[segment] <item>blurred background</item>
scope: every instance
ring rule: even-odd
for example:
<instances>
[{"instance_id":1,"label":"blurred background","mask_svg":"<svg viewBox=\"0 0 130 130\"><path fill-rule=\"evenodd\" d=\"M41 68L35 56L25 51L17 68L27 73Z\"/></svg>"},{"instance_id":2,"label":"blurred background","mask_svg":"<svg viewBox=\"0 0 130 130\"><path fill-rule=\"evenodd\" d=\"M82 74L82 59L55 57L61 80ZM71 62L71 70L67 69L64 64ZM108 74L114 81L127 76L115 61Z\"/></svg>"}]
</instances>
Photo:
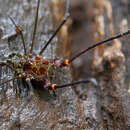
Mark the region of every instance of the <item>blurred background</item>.
<instances>
[{"instance_id":1,"label":"blurred background","mask_svg":"<svg viewBox=\"0 0 130 130\"><path fill-rule=\"evenodd\" d=\"M91 45L98 41L102 40L109 37L113 35L124 31L130 28L130 1L128 0L117 0L119 1L111 0L70 0L71 2L71 8L70 6L71 11L72 25L71 31L72 45L71 47L72 51L72 55L73 55L79 52L83 49L86 48ZM95 54L93 50L83 55L76 60L73 64L74 69L75 77L84 77L88 76L88 77L92 75L92 66L93 62L92 62L95 55ZM126 76L127 74L127 78L130 77L130 50L129 52L130 47L129 45L130 39L128 36L124 36L126 37L121 38L122 44L121 50L125 56L125 63L127 71ZM109 26L113 26L112 28ZM105 51L105 49L102 50Z\"/></svg>"},{"instance_id":2,"label":"blurred background","mask_svg":"<svg viewBox=\"0 0 130 130\"><path fill-rule=\"evenodd\" d=\"M76 80L90 78L95 78L98 82L99 86L97 89L92 87L92 85L79 85L79 87L75 87L74 90L79 99L81 104L85 106L85 110L90 112L85 115L91 118L96 119L101 121L105 129L112 130L120 129L123 130L129 129L130 123L130 111L129 113L130 105L130 50L129 52L130 47L129 42L130 44L130 36L128 35L110 42L107 44L98 47L90 51L76 59L72 64L71 68L72 72L73 80ZM66 57L71 57L73 56L82 50L92 45L96 42L100 41L125 31L130 27L130 0L117 0L119 1L111 0L70 0L71 6L70 8L71 20L68 30L69 30L69 35L66 35L70 42L66 42L61 48L61 44L58 46L60 54L62 54ZM94 108L95 110L94 104L96 105L97 113L96 117L94 117ZM88 105L93 104L91 108ZM87 114L89 113L93 114L90 116Z\"/></svg>"},{"instance_id":3,"label":"blurred background","mask_svg":"<svg viewBox=\"0 0 130 130\"><path fill-rule=\"evenodd\" d=\"M107 123L104 122L104 124L110 123L112 121L117 120L116 118L118 117L118 123L116 122L112 128L108 126L108 129L116 129L118 128L124 130L128 128L124 127L121 127L122 121L130 127L130 111L129 113L130 105L130 101L129 103L130 97L130 34L117 40L110 42L110 43L92 50L81 56L74 61L72 65L72 72L74 80L87 78L94 77L98 80L100 88L99 93L101 98L100 103L102 104L101 107L102 114L106 113L105 114L106 120ZM71 2L71 8L70 6L71 12L72 24L71 31L70 35L71 35L72 44L70 44L71 48L71 56L72 56L91 45L98 41L100 41L113 35L117 34L126 30L130 27L130 0L70 0ZM82 97L79 90L74 90ZM109 111L112 115L113 119L109 117ZM82 90L85 93L90 93L85 91L82 86Z\"/></svg>"}]
</instances>

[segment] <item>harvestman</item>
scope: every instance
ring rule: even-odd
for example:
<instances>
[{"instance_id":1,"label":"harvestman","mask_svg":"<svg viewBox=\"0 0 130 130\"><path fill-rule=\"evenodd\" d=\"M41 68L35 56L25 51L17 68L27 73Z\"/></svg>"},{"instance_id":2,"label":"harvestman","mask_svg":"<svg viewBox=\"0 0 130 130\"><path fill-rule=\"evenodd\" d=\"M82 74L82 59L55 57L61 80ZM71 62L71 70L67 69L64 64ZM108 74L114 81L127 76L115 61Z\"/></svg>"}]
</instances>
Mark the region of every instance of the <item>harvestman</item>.
<instances>
[{"instance_id":1,"label":"harvestman","mask_svg":"<svg viewBox=\"0 0 130 130\"><path fill-rule=\"evenodd\" d=\"M31 45L30 44L31 48L29 51L29 54L27 54L26 45L22 31L23 31L20 26L17 25L13 19L13 18L10 17L10 18L12 22L15 26L16 30L19 34L21 36L22 42L24 48L24 52L23 56L20 54L12 53L12 54L8 56L8 60L5 62L0 62L1 67L2 66L6 66L12 69L17 75L17 76L11 79L0 84L1 85L2 85L8 82L12 81L16 79L21 79L31 88L33 88L33 86L41 87L45 90L50 90L54 91L55 89L62 88L70 86L73 86L77 84L84 83L92 82L96 85L97 85L96 82L90 79L88 79L77 81L71 83L60 85L55 84L50 82L50 76L48 76L48 71L49 71L54 68L63 67L67 67L75 60L80 56L87 52L88 51L102 44L105 44L112 40L117 39L124 36L129 34L130 33L130 29L124 32L106 39L102 41L100 41L85 49L80 51L80 52L68 59L63 59L65 60L59 59L42 59L42 55L45 50L62 27L65 24L69 17L70 16L69 11L69 7L70 1L68 0L66 0L66 9L64 18L61 23L57 28L45 45L40 51L38 55L35 58L32 54L35 42L35 38L37 29L38 15L40 3L40 0L38 0L37 4L37 8L36 12L34 28L32 40ZM19 63L15 63L15 61L14 61L10 63L9 60L16 56L20 59Z\"/></svg>"}]
</instances>

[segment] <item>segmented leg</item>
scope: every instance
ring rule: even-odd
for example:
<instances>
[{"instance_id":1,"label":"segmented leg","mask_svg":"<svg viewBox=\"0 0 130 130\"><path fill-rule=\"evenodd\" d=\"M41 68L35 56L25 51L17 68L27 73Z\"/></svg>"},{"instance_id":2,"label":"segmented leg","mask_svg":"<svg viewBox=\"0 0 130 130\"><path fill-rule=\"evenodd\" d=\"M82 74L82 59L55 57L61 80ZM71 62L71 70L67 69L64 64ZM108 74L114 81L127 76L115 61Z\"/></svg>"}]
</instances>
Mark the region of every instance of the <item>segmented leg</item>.
<instances>
[{"instance_id":1,"label":"segmented leg","mask_svg":"<svg viewBox=\"0 0 130 130\"><path fill-rule=\"evenodd\" d=\"M70 4L70 0L66 0L66 9L64 18L61 23L56 29L55 31L45 45L41 50L39 54L39 55L43 55L42 54L50 43L59 31L64 24L65 24L68 19L69 15L70 17L69 8Z\"/></svg>"},{"instance_id":2,"label":"segmented leg","mask_svg":"<svg viewBox=\"0 0 130 130\"><path fill-rule=\"evenodd\" d=\"M15 72L16 70L10 65L11 64L7 62L9 61L5 62L0 62L0 66L6 66Z\"/></svg>"},{"instance_id":3,"label":"segmented leg","mask_svg":"<svg viewBox=\"0 0 130 130\"><path fill-rule=\"evenodd\" d=\"M21 54L17 53L13 53L9 55L8 58L7 62L9 62L13 64L15 63L11 60L15 57L15 56L19 58L20 62L24 62L25 60Z\"/></svg>"},{"instance_id":4,"label":"segmented leg","mask_svg":"<svg viewBox=\"0 0 130 130\"><path fill-rule=\"evenodd\" d=\"M7 64L11 66L9 67L13 67L11 68L15 71L17 71L17 69L20 64L25 62L25 60L22 56L21 54L17 53L13 53L9 55L7 60ZM13 63L13 58L16 57L18 57L20 61L16 63L14 61Z\"/></svg>"},{"instance_id":5,"label":"segmented leg","mask_svg":"<svg viewBox=\"0 0 130 130\"><path fill-rule=\"evenodd\" d=\"M126 30L125 32L117 34L118 35L113 36L102 41L100 41L91 46L90 46L87 48L83 50L69 59L69 63L73 62L74 60L86 52L100 45L104 44L108 44L108 42L113 40L116 39L120 38L126 35L130 34L130 29Z\"/></svg>"},{"instance_id":6,"label":"segmented leg","mask_svg":"<svg viewBox=\"0 0 130 130\"><path fill-rule=\"evenodd\" d=\"M40 0L38 0L37 5L36 15L35 18L35 22L33 34L31 47L30 52L31 56L32 54L33 48L35 40L36 31L37 29L38 15L40 3Z\"/></svg>"},{"instance_id":7,"label":"segmented leg","mask_svg":"<svg viewBox=\"0 0 130 130\"><path fill-rule=\"evenodd\" d=\"M24 49L24 54L26 57L26 45L22 31L24 31L18 26L17 26L13 18L9 16L10 19L15 26L17 32L20 33L23 45Z\"/></svg>"},{"instance_id":8,"label":"segmented leg","mask_svg":"<svg viewBox=\"0 0 130 130\"><path fill-rule=\"evenodd\" d=\"M68 87L80 84L85 83L83 84L90 83L94 83L92 84L96 87L98 87L98 81L97 83L96 79L90 78L92 79L88 79L76 81L71 83L60 85L52 84L49 86L48 87L49 90L53 90L61 88Z\"/></svg>"}]
</instances>

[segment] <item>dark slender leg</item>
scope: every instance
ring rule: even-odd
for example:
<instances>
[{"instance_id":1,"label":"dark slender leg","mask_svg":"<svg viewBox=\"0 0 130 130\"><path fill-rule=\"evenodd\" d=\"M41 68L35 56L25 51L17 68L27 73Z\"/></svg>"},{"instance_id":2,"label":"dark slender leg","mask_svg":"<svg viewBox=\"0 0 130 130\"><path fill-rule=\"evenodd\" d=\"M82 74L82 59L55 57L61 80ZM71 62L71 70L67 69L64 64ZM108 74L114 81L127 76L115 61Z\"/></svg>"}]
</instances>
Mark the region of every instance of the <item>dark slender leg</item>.
<instances>
[{"instance_id":1,"label":"dark slender leg","mask_svg":"<svg viewBox=\"0 0 130 130\"><path fill-rule=\"evenodd\" d=\"M40 0L38 0L37 5L36 15L35 18L35 22L33 34L31 47L30 52L31 55L32 53L35 40L36 31L37 29L38 15L40 3Z\"/></svg>"},{"instance_id":2,"label":"dark slender leg","mask_svg":"<svg viewBox=\"0 0 130 130\"><path fill-rule=\"evenodd\" d=\"M70 0L66 0L66 9L64 18L61 23L57 28L50 38L45 45L41 50L39 54L39 55L43 55L42 54L50 43L59 31L61 28L65 23L68 19L69 15L70 16L69 12Z\"/></svg>"},{"instance_id":3,"label":"dark slender leg","mask_svg":"<svg viewBox=\"0 0 130 130\"><path fill-rule=\"evenodd\" d=\"M23 59L22 55L18 53L13 53L9 55L8 54L8 59L11 59L16 56L17 57L22 61Z\"/></svg>"},{"instance_id":4,"label":"dark slender leg","mask_svg":"<svg viewBox=\"0 0 130 130\"><path fill-rule=\"evenodd\" d=\"M90 78L92 79L88 79L76 81L71 83L60 85L50 84L52 85L48 86L48 89L53 90L61 88L68 87L80 84L85 83L83 84L89 83L93 83L95 87L98 87L98 83L97 83L96 79Z\"/></svg>"},{"instance_id":5,"label":"dark slender leg","mask_svg":"<svg viewBox=\"0 0 130 130\"><path fill-rule=\"evenodd\" d=\"M10 19L15 26L16 30L17 28L19 32L20 33L23 45L24 49L24 54L26 57L26 46L24 38L22 31L19 27L20 26L17 26L13 18L9 16Z\"/></svg>"},{"instance_id":6,"label":"dark slender leg","mask_svg":"<svg viewBox=\"0 0 130 130\"><path fill-rule=\"evenodd\" d=\"M16 79L23 78L21 76L23 75L17 75L11 79L8 80L4 82L0 83L0 86L7 83L12 81ZM7 63L5 62L0 62L0 66L6 66L12 70L17 73L15 69Z\"/></svg>"},{"instance_id":7,"label":"dark slender leg","mask_svg":"<svg viewBox=\"0 0 130 130\"><path fill-rule=\"evenodd\" d=\"M130 29L126 30L125 32L121 33L119 33L119 34L106 39L102 41L100 41L89 47L83 50L69 59L69 63L73 62L74 60L86 52L102 44L108 44L108 42L113 40L116 39L120 38L126 35L130 34Z\"/></svg>"}]
</instances>

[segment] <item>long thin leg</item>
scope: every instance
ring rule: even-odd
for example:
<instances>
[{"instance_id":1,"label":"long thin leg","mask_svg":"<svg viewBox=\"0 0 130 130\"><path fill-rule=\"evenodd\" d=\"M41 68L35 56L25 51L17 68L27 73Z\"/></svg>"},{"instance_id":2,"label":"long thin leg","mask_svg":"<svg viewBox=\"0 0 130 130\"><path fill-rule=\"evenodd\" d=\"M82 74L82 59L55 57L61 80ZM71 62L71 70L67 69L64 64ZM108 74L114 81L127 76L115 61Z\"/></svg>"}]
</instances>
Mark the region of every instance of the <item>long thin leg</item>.
<instances>
[{"instance_id":1,"label":"long thin leg","mask_svg":"<svg viewBox=\"0 0 130 130\"><path fill-rule=\"evenodd\" d=\"M59 31L64 24L65 24L68 19L69 15L70 16L69 12L70 0L66 0L66 9L64 18L61 23L56 29L55 31L45 45L41 50L39 54L39 55L43 55L42 54L50 43Z\"/></svg>"},{"instance_id":2,"label":"long thin leg","mask_svg":"<svg viewBox=\"0 0 130 130\"><path fill-rule=\"evenodd\" d=\"M106 39L102 41L100 41L89 47L83 50L69 59L69 63L73 62L74 60L86 52L102 44L109 44L106 42L112 41L112 40L120 38L126 35L130 34L130 29L128 29L128 30L122 33L119 33L119 34Z\"/></svg>"},{"instance_id":3,"label":"long thin leg","mask_svg":"<svg viewBox=\"0 0 130 130\"><path fill-rule=\"evenodd\" d=\"M19 32L20 33L23 45L24 49L24 54L26 57L26 46L24 38L22 31L19 27L20 26L17 26L13 18L9 16L10 19L15 26L16 30L17 28Z\"/></svg>"},{"instance_id":4,"label":"long thin leg","mask_svg":"<svg viewBox=\"0 0 130 130\"><path fill-rule=\"evenodd\" d=\"M6 66L15 72L17 71L9 64L5 62L0 62L0 66Z\"/></svg>"},{"instance_id":5,"label":"long thin leg","mask_svg":"<svg viewBox=\"0 0 130 130\"><path fill-rule=\"evenodd\" d=\"M98 84L96 80L92 78L93 79L88 79L76 81L71 83L61 85L51 84L48 88L48 89L53 90L66 87L73 86L79 84L86 83L84 84L89 83L90 83L90 82L94 84L95 88L96 86L97 88Z\"/></svg>"},{"instance_id":6,"label":"long thin leg","mask_svg":"<svg viewBox=\"0 0 130 130\"><path fill-rule=\"evenodd\" d=\"M19 58L20 61L24 61L24 59L22 55L18 53L13 53L9 55L8 58L9 59L11 59L15 57L15 56Z\"/></svg>"},{"instance_id":7,"label":"long thin leg","mask_svg":"<svg viewBox=\"0 0 130 130\"><path fill-rule=\"evenodd\" d=\"M16 72L16 69L19 66L20 62L24 62L25 59L22 56L21 54L18 53L13 53L8 56L8 60L7 60L7 63L5 62L5 63L3 62L4 64L6 63L7 66L9 66L10 68ZM12 60L13 57L15 57L15 56L19 58L20 62L15 63ZM10 64L12 64L10 65ZM13 65L11 66L11 65ZM13 67L12 67L13 66Z\"/></svg>"},{"instance_id":8,"label":"long thin leg","mask_svg":"<svg viewBox=\"0 0 130 130\"><path fill-rule=\"evenodd\" d=\"M36 15L35 18L35 22L33 34L31 47L30 52L31 55L32 53L35 40L36 31L37 29L38 15L40 3L40 0L38 0L37 5Z\"/></svg>"},{"instance_id":9,"label":"long thin leg","mask_svg":"<svg viewBox=\"0 0 130 130\"><path fill-rule=\"evenodd\" d=\"M19 78L21 77L17 76L4 82L0 83L0 86L7 83Z\"/></svg>"}]
</instances>

